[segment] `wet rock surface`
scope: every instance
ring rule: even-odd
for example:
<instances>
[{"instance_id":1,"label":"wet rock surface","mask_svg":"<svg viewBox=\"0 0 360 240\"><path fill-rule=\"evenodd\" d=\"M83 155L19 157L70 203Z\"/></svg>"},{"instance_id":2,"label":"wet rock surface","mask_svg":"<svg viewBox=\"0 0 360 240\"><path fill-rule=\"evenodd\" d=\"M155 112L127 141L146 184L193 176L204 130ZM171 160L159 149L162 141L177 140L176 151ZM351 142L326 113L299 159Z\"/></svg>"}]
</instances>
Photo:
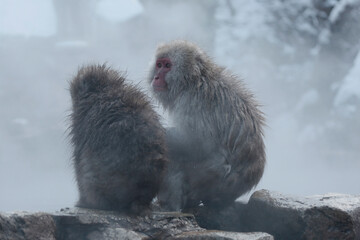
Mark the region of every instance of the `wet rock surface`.
<instances>
[{"instance_id":1,"label":"wet rock surface","mask_svg":"<svg viewBox=\"0 0 360 240\"><path fill-rule=\"evenodd\" d=\"M206 239L215 240L241 240L245 239L258 240L270 240L274 238L270 235L265 233L243 233L207 230L199 227L193 215L173 212L169 213L163 212L156 212L143 216L128 216L113 212L75 208L63 210L55 213L32 213L20 212L11 214L7 213L0 214L0 240L27 239L55 239L59 240L86 239L90 240L95 239L167 239L198 240Z\"/></svg>"},{"instance_id":2,"label":"wet rock surface","mask_svg":"<svg viewBox=\"0 0 360 240\"><path fill-rule=\"evenodd\" d=\"M305 197L292 196L266 190L260 190L253 194L248 203L237 202L221 212L203 207L192 211L194 215L190 214L174 212L153 212L143 216L129 216L114 212L76 208L66 209L53 213L29 213L25 212L9 213L0 213L0 240L27 239L52 239L61 240L86 239L90 240L95 239L187 239L196 240L209 239L220 240L246 239L257 240L286 239L360 239L360 195L330 194Z\"/></svg>"},{"instance_id":3,"label":"wet rock surface","mask_svg":"<svg viewBox=\"0 0 360 240\"><path fill-rule=\"evenodd\" d=\"M254 193L247 204L238 202L221 212L211 211L204 209L200 209L194 213L200 226L210 229L220 229L230 231L239 231L246 232L257 231L266 232L273 235L277 239L360 239L360 195L333 194L319 195L307 197L300 197L290 196L279 193L266 190L261 190Z\"/></svg>"}]
</instances>

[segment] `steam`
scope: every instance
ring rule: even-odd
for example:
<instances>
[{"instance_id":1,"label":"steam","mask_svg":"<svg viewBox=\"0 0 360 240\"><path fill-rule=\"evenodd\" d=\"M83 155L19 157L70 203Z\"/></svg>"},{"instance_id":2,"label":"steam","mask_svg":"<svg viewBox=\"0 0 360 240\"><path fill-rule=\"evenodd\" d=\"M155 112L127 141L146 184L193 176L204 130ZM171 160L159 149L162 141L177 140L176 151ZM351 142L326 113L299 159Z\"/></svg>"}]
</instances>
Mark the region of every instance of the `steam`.
<instances>
[{"instance_id":1,"label":"steam","mask_svg":"<svg viewBox=\"0 0 360 240\"><path fill-rule=\"evenodd\" d=\"M148 64L158 43L175 39L187 39L198 44L221 65L225 66L241 77L247 85L255 94L267 116L266 143L268 161L264 176L258 187L296 194L317 194L332 192L355 194L360 192L359 155L359 137L353 133L360 129L353 119L359 118L359 59L337 62L343 52L332 49L335 44L324 47L326 41L331 42L323 27L307 25L306 19L316 16L310 1L285 1L294 11L299 7L306 9L294 22L285 22L291 12L286 4L268 4L263 1L164 1L151 0L143 1L128 1L120 5L114 0L94 2L93 14L81 14L81 8L71 24L66 25L64 21L59 22L54 2L65 5L67 1L27 0L1 0L0 7L0 101L2 115L0 119L0 211L29 210L57 210L62 207L73 206L78 197L71 162L71 150L66 134L68 124L66 116L70 113L70 97L68 91L68 82L81 64L108 62L109 66L127 72L128 78L146 90L148 86L146 79ZM330 17L335 23L347 8L338 5ZM357 55L358 45L352 44L350 56ZM288 32L291 28L302 29L300 33ZM320 92L324 89L329 89L327 96ZM310 36L308 41L304 41L303 35ZM164 124L171 125L165 116ZM357 1L340 1L349 4ZM342 39L348 39L348 35L344 34ZM270 9L278 14L272 15ZM159 113L166 115L160 108Z\"/></svg>"}]
</instances>

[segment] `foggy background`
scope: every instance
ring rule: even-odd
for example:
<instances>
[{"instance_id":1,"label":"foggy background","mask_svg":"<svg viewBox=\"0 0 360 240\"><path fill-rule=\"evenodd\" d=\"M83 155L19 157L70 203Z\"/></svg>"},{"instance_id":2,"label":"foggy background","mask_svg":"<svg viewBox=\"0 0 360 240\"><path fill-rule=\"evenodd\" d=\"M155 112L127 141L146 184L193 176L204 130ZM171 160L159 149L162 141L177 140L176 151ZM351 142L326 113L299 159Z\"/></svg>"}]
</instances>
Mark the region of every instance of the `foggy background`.
<instances>
[{"instance_id":1,"label":"foggy background","mask_svg":"<svg viewBox=\"0 0 360 240\"><path fill-rule=\"evenodd\" d=\"M329 192L360 194L360 0L252 0L141 0L0 0L0 211L31 210L53 210L73 206L77 198L77 189L71 163L71 147L67 138L71 105L68 89L69 81L82 64L107 62L109 66L128 72L128 78L147 90L145 79L149 63L157 45L162 42L175 39L186 39L196 42L219 64L225 66L241 77L257 97L267 118L265 133L268 160L265 174L257 188L265 188L289 194L306 195L321 194Z\"/></svg>"}]
</instances>

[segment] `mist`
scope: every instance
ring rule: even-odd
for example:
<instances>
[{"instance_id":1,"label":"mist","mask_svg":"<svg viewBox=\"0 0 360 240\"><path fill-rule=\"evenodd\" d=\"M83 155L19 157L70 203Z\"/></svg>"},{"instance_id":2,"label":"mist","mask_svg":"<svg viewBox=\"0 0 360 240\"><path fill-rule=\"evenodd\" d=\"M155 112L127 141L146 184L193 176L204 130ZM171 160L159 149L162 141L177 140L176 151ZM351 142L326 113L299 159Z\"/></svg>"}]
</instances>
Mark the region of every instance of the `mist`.
<instances>
[{"instance_id":1,"label":"mist","mask_svg":"<svg viewBox=\"0 0 360 240\"><path fill-rule=\"evenodd\" d=\"M74 206L78 196L71 158L72 150L68 136L69 116L71 108L69 82L81 65L92 63L105 63L121 71L126 71L129 79L149 93L146 78L149 63L159 43L176 39L186 39L197 43L219 64L239 75L256 96L266 117L265 139L267 152L267 164L264 176L256 189L266 188L289 194L310 195L332 192L360 194L360 1L331 0L322 1L312 0L290 1L200 0L196 1L164 0L123 1L109 0L55 0L51 1L45 0L0 0L0 194L0 211L47 211ZM171 125L162 109L158 108L165 126Z\"/></svg>"}]
</instances>

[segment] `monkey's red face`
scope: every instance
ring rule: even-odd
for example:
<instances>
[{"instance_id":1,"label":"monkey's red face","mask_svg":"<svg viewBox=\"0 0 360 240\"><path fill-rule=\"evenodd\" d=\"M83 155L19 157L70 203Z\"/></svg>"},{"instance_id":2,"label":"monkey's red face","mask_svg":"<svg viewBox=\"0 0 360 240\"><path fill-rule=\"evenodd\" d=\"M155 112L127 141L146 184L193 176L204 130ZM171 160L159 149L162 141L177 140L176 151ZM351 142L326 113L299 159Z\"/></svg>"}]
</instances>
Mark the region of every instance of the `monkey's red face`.
<instances>
[{"instance_id":1,"label":"monkey's red face","mask_svg":"<svg viewBox=\"0 0 360 240\"><path fill-rule=\"evenodd\" d=\"M166 91L168 88L167 83L165 80L166 74L171 70L172 64L169 58L160 58L156 60L155 73L152 83L153 89L156 91Z\"/></svg>"}]
</instances>

